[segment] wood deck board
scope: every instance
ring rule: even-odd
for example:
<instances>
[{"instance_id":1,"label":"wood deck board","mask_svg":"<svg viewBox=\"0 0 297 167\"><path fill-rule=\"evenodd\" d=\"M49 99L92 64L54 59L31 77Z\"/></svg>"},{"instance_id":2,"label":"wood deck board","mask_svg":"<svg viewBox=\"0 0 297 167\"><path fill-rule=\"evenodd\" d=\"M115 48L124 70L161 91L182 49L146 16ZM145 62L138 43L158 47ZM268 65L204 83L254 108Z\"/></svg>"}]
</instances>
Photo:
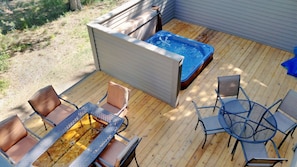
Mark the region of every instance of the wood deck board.
<instances>
[{"instance_id":1,"label":"wood deck board","mask_svg":"<svg viewBox=\"0 0 297 167\"><path fill-rule=\"evenodd\" d=\"M195 132L194 130L197 120L194 108L190 101L195 100L199 105L214 105L216 97L215 90L217 86L217 76L237 74L241 74L241 84L251 99L268 106L280 98L283 98L289 89L297 89L296 79L286 74L286 70L279 64L293 56L293 54L252 41L248 40L232 35L208 29L205 27L191 24L174 19L165 25L163 29L195 40L204 38L203 40L215 48L214 59L193 82L188 88L180 92L180 102L178 107L174 108L142 91L135 88L103 72L96 72L62 93L63 97L81 106L87 102L95 103L106 93L107 83L111 80L122 84L128 87L131 91L128 116L129 120L129 127L121 134L129 138L137 135L143 138L137 150L137 158L140 166L232 166L242 166L245 162L243 153L239 144L233 160L231 162L231 150L235 141L233 138L228 149L227 144L229 135L225 133L213 135L208 135L204 149L201 148L204 140L204 134L200 124ZM279 151L282 157L288 158L289 161L275 166L288 167L293 156L292 146L296 143L297 134L295 132L292 139L289 136ZM47 133L44 129L42 122L35 114L32 119L26 121L26 126L39 135L43 136ZM276 145L280 142L284 136L278 132L275 137ZM67 163L67 159L73 156L66 154L70 157L65 156L61 158L61 162ZM209 116L213 114L212 112L203 112L203 116ZM137 166L133 160L131 166ZM270 145L268 150L272 152Z\"/></svg>"}]
</instances>

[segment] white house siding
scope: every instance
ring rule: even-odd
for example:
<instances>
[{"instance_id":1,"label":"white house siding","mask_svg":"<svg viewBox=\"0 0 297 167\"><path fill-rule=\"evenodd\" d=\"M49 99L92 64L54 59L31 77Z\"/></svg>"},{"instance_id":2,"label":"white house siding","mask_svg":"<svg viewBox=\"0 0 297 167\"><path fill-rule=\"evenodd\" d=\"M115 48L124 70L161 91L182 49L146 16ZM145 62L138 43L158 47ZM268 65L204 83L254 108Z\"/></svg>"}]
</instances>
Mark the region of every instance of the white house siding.
<instances>
[{"instance_id":1,"label":"white house siding","mask_svg":"<svg viewBox=\"0 0 297 167\"><path fill-rule=\"evenodd\" d=\"M297 0L176 0L175 9L175 17L178 19L201 25L220 31L239 36L278 48L292 52L294 47L297 46Z\"/></svg>"}]
</instances>

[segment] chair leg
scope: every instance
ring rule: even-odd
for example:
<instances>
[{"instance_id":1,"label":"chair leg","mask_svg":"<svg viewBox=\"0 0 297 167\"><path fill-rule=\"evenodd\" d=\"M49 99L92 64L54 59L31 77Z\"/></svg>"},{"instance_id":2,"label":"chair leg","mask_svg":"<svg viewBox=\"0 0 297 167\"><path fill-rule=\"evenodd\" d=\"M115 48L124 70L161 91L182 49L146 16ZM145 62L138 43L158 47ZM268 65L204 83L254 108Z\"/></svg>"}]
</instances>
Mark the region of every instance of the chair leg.
<instances>
[{"instance_id":1,"label":"chair leg","mask_svg":"<svg viewBox=\"0 0 297 167\"><path fill-rule=\"evenodd\" d=\"M227 147L229 147L231 139L232 136L230 134Z\"/></svg>"},{"instance_id":2,"label":"chair leg","mask_svg":"<svg viewBox=\"0 0 297 167\"><path fill-rule=\"evenodd\" d=\"M49 152L47 151L46 151L51 160L52 162L53 160Z\"/></svg>"},{"instance_id":3,"label":"chair leg","mask_svg":"<svg viewBox=\"0 0 297 167\"><path fill-rule=\"evenodd\" d=\"M82 121L80 120L81 127L83 127Z\"/></svg>"},{"instance_id":4,"label":"chair leg","mask_svg":"<svg viewBox=\"0 0 297 167\"><path fill-rule=\"evenodd\" d=\"M124 122L124 124L123 122L124 128L118 131L118 133L122 132L122 131L126 130L129 124L129 121L127 116L125 116L125 119L127 123Z\"/></svg>"},{"instance_id":5,"label":"chair leg","mask_svg":"<svg viewBox=\"0 0 297 167\"><path fill-rule=\"evenodd\" d=\"M125 116L126 122L127 120L126 127L128 127L129 121L127 116Z\"/></svg>"},{"instance_id":6,"label":"chair leg","mask_svg":"<svg viewBox=\"0 0 297 167\"><path fill-rule=\"evenodd\" d=\"M290 131L289 133L285 135L285 136L281 142L278 147L279 150L280 148L286 139L289 135Z\"/></svg>"},{"instance_id":7,"label":"chair leg","mask_svg":"<svg viewBox=\"0 0 297 167\"><path fill-rule=\"evenodd\" d=\"M216 101L214 106L218 106L217 105L218 98L217 96ZM214 112L216 108L214 107L213 112Z\"/></svg>"},{"instance_id":8,"label":"chair leg","mask_svg":"<svg viewBox=\"0 0 297 167\"><path fill-rule=\"evenodd\" d=\"M139 166L138 162L136 158L136 153L134 158L137 166L138 167L139 167Z\"/></svg>"},{"instance_id":9,"label":"chair leg","mask_svg":"<svg viewBox=\"0 0 297 167\"><path fill-rule=\"evenodd\" d=\"M47 127L45 122L43 121L44 126L46 131L47 131Z\"/></svg>"},{"instance_id":10,"label":"chair leg","mask_svg":"<svg viewBox=\"0 0 297 167\"><path fill-rule=\"evenodd\" d=\"M200 121L198 121L195 127L195 131L197 129L199 122Z\"/></svg>"},{"instance_id":11,"label":"chair leg","mask_svg":"<svg viewBox=\"0 0 297 167\"><path fill-rule=\"evenodd\" d=\"M297 127L295 127L292 132L291 135L292 138L293 136L293 134L296 128Z\"/></svg>"},{"instance_id":12,"label":"chair leg","mask_svg":"<svg viewBox=\"0 0 297 167\"><path fill-rule=\"evenodd\" d=\"M231 161L233 161L234 155L239 141L237 139L236 141L233 148L231 153L232 155Z\"/></svg>"},{"instance_id":13,"label":"chair leg","mask_svg":"<svg viewBox=\"0 0 297 167\"><path fill-rule=\"evenodd\" d=\"M202 150L203 149L207 139L207 134L205 132L205 137L204 142L202 146Z\"/></svg>"}]
</instances>

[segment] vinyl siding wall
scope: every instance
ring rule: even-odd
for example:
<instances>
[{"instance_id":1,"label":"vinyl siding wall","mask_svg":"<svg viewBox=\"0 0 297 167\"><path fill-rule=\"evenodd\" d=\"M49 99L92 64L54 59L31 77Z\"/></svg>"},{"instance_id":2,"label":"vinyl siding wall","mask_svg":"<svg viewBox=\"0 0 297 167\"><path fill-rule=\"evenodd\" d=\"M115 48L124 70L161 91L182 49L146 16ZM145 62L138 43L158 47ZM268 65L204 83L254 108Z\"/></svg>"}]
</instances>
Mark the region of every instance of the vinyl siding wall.
<instances>
[{"instance_id":1,"label":"vinyl siding wall","mask_svg":"<svg viewBox=\"0 0 297 167\"><path fill-rule=\"evenodd\" d=\"M297 0L176 0L175 9L175 18L192 23L201 25L220 31L225 32L256 41L265 44L291 52L292 52L294 47L297 46Z\"/></svg>"},{"instance_id":2,"label":"vinyl siding wall","mask_svg":"<svg viewBox=\"0 0 297 167\"><path fill-rule=\"evenodd\" d=\"M163 23L167 23L169 21L174 18L175 0L132 0L104 15L92 21L102 25L113 29L117 27L125 22L130 19L140 15L141 14L146 10L151 8L153 6L159 6L162 14L162 17Z\"/></svg>"},{"instance_id":3,"label":"vinyl siding wall","mask_svg":"<svg viewBox=\"0 0 297 167\"><path fill-rule=\"evenodd\" d=\"M147 9L150 9L152 5L158 5L163 10L162 6L166 6L159 1L153 2L155 1L130 1L130 2L106 15L88 24L88 28L91 44L93 50L95 63L98 71L99 69L127 83L152 95L174 107L178 104L178 99L180 87L180 76L183 57L139 40L117 32L112 29L119 26L126 21L140 14Z\"/></svg>"}]
</instances>

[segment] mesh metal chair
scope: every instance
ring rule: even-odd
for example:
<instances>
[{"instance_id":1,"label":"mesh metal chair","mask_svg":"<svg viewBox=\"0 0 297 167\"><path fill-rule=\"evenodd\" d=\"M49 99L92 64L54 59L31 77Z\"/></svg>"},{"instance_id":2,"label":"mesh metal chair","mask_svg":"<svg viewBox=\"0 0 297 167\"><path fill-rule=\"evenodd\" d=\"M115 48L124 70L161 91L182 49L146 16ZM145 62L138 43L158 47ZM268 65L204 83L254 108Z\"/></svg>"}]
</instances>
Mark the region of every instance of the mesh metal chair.
<instances>
[{"instance_id":1,"label":"mesh metal chair","mask_svg":"<svg viewBox=\"0 0 297 167\"><path fill-rule=\"evenodd\" d=\"M129 121L127 116L125 115L128 113L128 109L127 109L129 98L129 94L130 90L127 88L119 84L118 84L111 81L108 84L108 88L107 92L104 97L100 100L99 100L98 104L103 108L108 111L122 118L125 118L126 121L123 124L125 127L118 132L120 132L124 130L128 127ZM95 117L93 117L95 120L101 123L103 123L105 122ZM102 102L105 101L105 103Z\"/></svg>"},{"instance_id":2,"label":"mesh metal chair","mask_svg":"<svg viewBox=\"0 0 297 167\"><path fill-rule=\"evenodd\" d=\"M198 120L196 125L195 127L195 131L200 121L201 123L204 131L205 137L204 142L202 146L203 149L207 139L207 135L215 134L218 133L225 132L224 128L220 125L217 114L216 116L202 117L200 111L202 109L211 109L215 110L217 107L219 110L219 107L215 106L206 106L198 107L198 106L193 100L192 102L195 108L197 116L198 116ZM230 142L231 137L231 135L228 142L228 147Z\"/></svg>"},{"instance_id":3,"label":"mesh metal chair","mask_svg":"<svg viewBox=\"0 0 297 167\"><path fill-rule=\"evenodd\" d=\"M249 101L250 101L249 98L242 87L240 85L240 75L232 75L228 76L222 76L218 77L218 86L217 90L215 90L217 94L216 103L215 101L215 106L217 106L218 99L220 101L223 107L224 107L224 103L225 103L232 100L237 100L239 97L240 90L244 96L245 99ZM246 111L239 102L237 103L233 103L233 104L232 108L233 112L235 107L238 112L242 112ZM228 110L226 107L225 110Z\"/></svg>"},{"instance_id":4,"label":"mesh metal chair","mask_svg":"<svg viewBox=\"0 0 297 167\"><path fill-rule=\"evenodd\" d=\"M290 133L292 137L294 131L297 126L297 92L293 90L289 90L285 97L284 98L277 101L268 108L270 110L275 106L278 104L279 104L277 108L275 113L273 114L275 119L277 123L277 128L281 133L285 134L285 136L279 145L278 148L280 148Z\"/></svg>"},{"instance_id":5,"label":"mesh metal chair","mask_svg":"<svg viewBox=\"0 0 297 167\"><path fill-rule=\"evenodd\" d=\"M268 143L251 143L240 141L245 158L246 161L245 166L265 166L269 167L273 166L278 163L283 161L287 161L287 159L283 158L281 158L277 148L275 144L272 140L269 140L272 144L277 157L276 158L272 158L268 156L268 151L267 153L266 144Z\"/></svg>"},{"instance_id":6,"label":"mesh metal chair","mask_svg":"<svg viewBox=\"0 0 297 167\"><path fill-rule=\"evenodd\" d=\"M47 131L46 123L52 126L52 127L57 125L76 110L79 108L74 104L58 96L52 85L49 85L37 91L28 101L28 102L36 113L41 117L44 123L45 128ZM61 102L61 100L65 102L70 105L66 105ZM81 124L82 126L82 122L80 122Z\"/></svg>"},{"instance_id":7,"label":"mesh metal chair","mask_svg":"<svg viewBox=\"0 0 297 167\"><path fill-rule=\"evenodd\" d=\"M136 165L139 166L139 165L136 158L136 149L139 144L141 140L141 138L137 137L132 138L134 139L129 140L126 138L120 135L118 135L123 141L118 140L114 138L102 152L94 163L97 166L106 166L111 167L109 166L118 167L129 166L129 165L133 159L135 159Z\"/></svg>"}]
</instances>

